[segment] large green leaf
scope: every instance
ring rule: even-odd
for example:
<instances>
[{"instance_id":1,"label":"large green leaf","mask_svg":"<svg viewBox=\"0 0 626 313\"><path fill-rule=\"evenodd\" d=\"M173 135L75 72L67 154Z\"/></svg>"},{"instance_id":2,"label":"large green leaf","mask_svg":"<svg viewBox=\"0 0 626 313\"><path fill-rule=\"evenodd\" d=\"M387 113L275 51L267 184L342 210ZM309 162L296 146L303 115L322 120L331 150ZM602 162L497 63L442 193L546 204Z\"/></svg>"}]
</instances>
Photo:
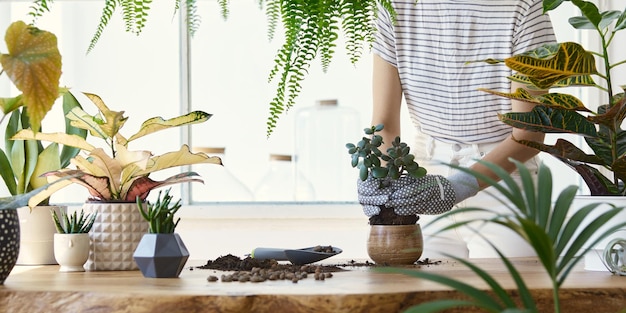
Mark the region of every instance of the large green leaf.
<instances>
[{"instance_id":1,"label":"large green leaf","mask_svg":"<svg viewBox=\"0 0 626 313\"><path fill-rule=\"evenodd\" d=\"M501 121L516 128L547 133L569 133L593 137L597 137L596 125L590 122L582 115L576 112L568 110L556 109L540 106L535 106L531 112L515 112L500 114L498 116Z\"/></svg>"},{"instance_id":2,"label":"large green leaf","mask_svg":"<svg viewBox=\"0 0 626 313\"><path fill-rule=\"evenodd\" d=\"M540 89L546 89L558 82L565 80L566 78L584 75L592 75L597 74L595 63L595 59L592 53L588 52L580 45L574 42L565 42L558 45L558 49L555 54L547 57L537 57L530 52L510 57L505 60L505 64L510 68L528 77L531 82Z\"/></svg>"},{"instance_id":3,"label":"large green leaf","mask_svg":"<svg viewBox=\"0 0 626 313\"><path fill-rule=\"evenodd\" d=\"M574 96L573 95L558 93L551 93L534 96L524 88L518 88L514 93L500 92L494 90L484 89L479 89L479 90L510 99L528 102L547 106L548 107L556 108L579 111L590 112L590 110L585 107L583 102Z\"/></svg>"},{"instance_id":4,"label":"large green leaf","mask_svg":"<svg viewBox=\"0 0 626 313\"><path fill-rule=\"evenodd\" d=\"M57 39L55 35L28 25L22 21L18 21L11 24L6 32L5 39L9 53L0 55L0 62L4 70L15 85L23 94L23 101L27 108L33 129L38 130L45 115L51 108L58 96L58 87L62 69L61 55L57 47Z\"/></svg>"},{"instance_id":5,"label":"large green leaf","mask_svg":"<svg viewBox=\"0 0 626 313\"><path fill-rule=\"evenodd\" d=\"M63 145L60 156L60 168L65 168L70 165L70 160L74 157L81 151L80 148L69 146ZM71 110L76 107L81 108L80 104L73 94L67 91L63 95L63 107L64 117L66 117ZM87 136L87 131L73 126L72 127L71 122L68 118L64 118L65 121L65 134L75 135L84 138Z\"/></svg>"}]
</instances>

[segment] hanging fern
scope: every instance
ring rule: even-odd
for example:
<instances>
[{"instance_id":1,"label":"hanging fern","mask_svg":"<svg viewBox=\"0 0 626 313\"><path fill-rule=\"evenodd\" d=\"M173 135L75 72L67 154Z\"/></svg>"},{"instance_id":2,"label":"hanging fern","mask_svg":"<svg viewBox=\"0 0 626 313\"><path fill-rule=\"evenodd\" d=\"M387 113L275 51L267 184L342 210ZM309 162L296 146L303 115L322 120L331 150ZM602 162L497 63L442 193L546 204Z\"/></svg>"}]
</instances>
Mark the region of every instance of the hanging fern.
<instances>
[{"instance_id":1,"label":"hanging fern","mask_svg":"<svg viewBox=\"0 0 626 313\"><path fill-rule=\"evenodd\" d=\"M376 29L374 23L378 13L378 5L390 12L395 20L395 13L390 0L281 0L280 12L285 30L285 41L275 59L275 64L269 75L269 81L273 80L278 73L280 73L276 94L270 103L270 113L267 123L267 137L271 135L278 122L279 116L294 105L296 97L301 89L301 83L304 79L311 62L319 53L323 70L326 71L334 53L335 43L339 36L339 21L343 21L341 26L346 37L346 49L352 63L356 63L362 55L365 43L370 49ZM277 13L275 10L266 10L271 28ZM267 0L268 4L274 5L279 0Z\"/></svg>"},{"instance_id":2,"label":"hanging fern","mask_svg":"<svg viewBox=\"0 0 626 313\"><path fill-rule=\"evenodd\" d=\"M39 17L41 17L45 12L49 12L48 2L52 4L53 0L34 0L32 5L30 7L30 12L27 14L30 15L33 19L30 25L34 25Z\"/></svg>"},{"instance_id":3,"label":"hanging fern","mask_svg":"<svg viewBox=\"0 0 626 313\"><path fill-rule=\"evenodd\" d=\"M375 20L380 6L391 14L395 20L395 13L390 0L258 0L259 8L265 8L268 25L268 35L271 41L275 33L279 19L284 24L285 40L275 58L275 63L269 74L269 82L278 78L276 96L271 100L267 128L267 137L271 135L278 122L279 116L294 105L295 99L302 89L301 83L305 78L312 61L319 55L322 68L324 72L328 69L335 51L337 39L342 30L346 38L346 50L351 62L356 63L362 55L366 44L368 51L373 41L375 30ZM104 0L105 3L96 32L89 45L88 52L94 48L118 6L120 7L127 32L140 34L146 24L149 10L152 0ZM200 18L197 12L197 0L183 0L186 15L187 29L192 37L200 24ZM48 10L48 5L52 0L34 0L30 14L35 19ZM226 18L229 14L228 7L229 0L218 0L222 17ZM175 13L181 9L181 0L175 0Z\"/></svg>"}]
</instances>

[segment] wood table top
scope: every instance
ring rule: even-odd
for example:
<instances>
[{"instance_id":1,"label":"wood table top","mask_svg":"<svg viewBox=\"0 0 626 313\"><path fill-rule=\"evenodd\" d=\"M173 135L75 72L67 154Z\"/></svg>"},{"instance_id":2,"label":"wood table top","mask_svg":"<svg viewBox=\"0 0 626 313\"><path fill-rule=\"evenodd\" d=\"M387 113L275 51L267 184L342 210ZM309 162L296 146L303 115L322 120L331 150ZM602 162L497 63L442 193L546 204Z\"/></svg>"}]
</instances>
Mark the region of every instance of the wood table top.
<instances>
[{"instance_id":1,"label":"wood table top","mask_svg":"<svg viewBox=\"0 0 626 313\"><path fill-rule=\"evenodd\" d=\"M203 263L189 261L179 278L144 278L140 271L58 272L58 265L38 266L16 266L0 289L0 311L14 313L29 312L88 312L92 313L127 312L139 313L148 312L274 312L400 312L414 304L436 299L459 297L457 292L439 284L399 274L381 273L370 267L356 267L333 273L332 279L316 280L310 276L295 283L285 280L258 282L210 282L206 279L211 275L220 277L223 272L194 267ZM561 291L562 312L617 312L626 307L626 277L616 276L608 272L585 271L581 269L570 274ZM534 294L541 312L552 312L552 297L551 284L539 263L533 259L515 259L515 264ZM441 264L414 266L415 270L436 272L452 276L476 287L487 288L486 284L458 262L443 260ZM473 259L496 278L506 289L515 290L515 285L499 261L491 259ZM473 312L466 308L457 312Z\"/></svg>"}]
</instances>

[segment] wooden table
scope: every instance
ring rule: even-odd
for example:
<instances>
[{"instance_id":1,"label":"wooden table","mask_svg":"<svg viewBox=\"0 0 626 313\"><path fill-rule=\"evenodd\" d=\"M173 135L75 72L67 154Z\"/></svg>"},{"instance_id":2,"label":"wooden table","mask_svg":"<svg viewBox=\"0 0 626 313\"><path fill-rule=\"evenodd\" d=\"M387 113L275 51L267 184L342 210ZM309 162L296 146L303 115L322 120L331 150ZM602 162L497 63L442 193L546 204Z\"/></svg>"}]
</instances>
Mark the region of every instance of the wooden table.
<instances>
[{"instance_id":1,"label":"wooden table","mask_svg":"<svg viewBox=\"0 0 626 313\"><path fill-rule=\"evenodd\" d=\"M258 283L244 282L207 282L207 276L212 275L221 276L218 271L185 268L179 278L169 279L144 278L139 271L111 272L90 272L66 273L58 272L58 266L17 266L0 289L0 311L13 313L58 312L68 313L77 312L101 313L118 312L166 312L171 313L186 312L350 312L400 312L412 305L434 299L459 297L455 291L432 282L417 279L403 275L377 272L371 268L351 268L346 271L333 273L332 278L321 281L309 277L296 283L289 281L269 281ZM614 276L607 272L595 272L578 270L571 274L561 293L562 312L617 312L626 307L626 277ZM514 260L536 297L541 312L552 312L552 296L549 282L536 260L528 259ZM421 266L418 270L438 272L453 276L477 287L486 288L483 282L458 263L445 261L439 265ZM487 269L507 288L516 289L508 274L497 260L485 259L478 261L481 267ZM471 312L468 308L457 312Z\"/></svg>"}]
</instances>

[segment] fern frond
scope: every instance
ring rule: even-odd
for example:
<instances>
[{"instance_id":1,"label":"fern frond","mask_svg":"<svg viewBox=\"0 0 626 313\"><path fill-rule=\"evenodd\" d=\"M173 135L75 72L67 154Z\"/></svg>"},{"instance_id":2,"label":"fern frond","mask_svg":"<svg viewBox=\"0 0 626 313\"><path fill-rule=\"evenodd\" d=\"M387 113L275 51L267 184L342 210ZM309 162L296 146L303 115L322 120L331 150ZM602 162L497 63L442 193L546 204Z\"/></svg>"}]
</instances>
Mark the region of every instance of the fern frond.
<instances>
[{"instance_id":1,"label":"fern frond","mask_svg":"<svg viewBox=\"0 0 626 313\"><path fill-rule=\"evenodd\" d=\"M348 0L266 0L266 14L268 18L270 40L276 27L276 19L280 12L285 31L285 41L276 56L274 66L270 72L269 77L270 82L280 74L276 94L270 103L270 112L267 123L267 136L269 137L277 123L279 116L294 105L295 99L302 89L301 83L304 79L313 59L319 54L321 60L322 70L327 71L336 47L336 41L342 28L347 38L346 49L351 62L356 63L362 55L366 44L371 48L376 30L375 21L378 15L379 6L389 11L395 21L396 16L390 0L364 0L360 1ZM339 26L341 20L341 30Z\"/></svg>"},{"instance_id":2,"label":"fern frond","mask_svg":"<svg viewBox=\"0 0 626 313\"><path fill-rule=\"evenodd\" d=\"M40 17L46 12L50 12L48 4L53 2L53 0L34 0L32 4L29 8L31 10L27 13L33 18L30 25L35 25L35 24L39 17Z\"/></svg>"},{"instance_id":3,"label":"fern frond","mask_svg":"<svg viewBox=\"0 0 626 313\"><path fill-rule=\"evenodd\" d=\"M265 12L267 17L268 29L267 28L268 38L270 41L273 39L280 16L281 9L281 4L280 0L266 0ZM262 6L263 0L259 0L260 9Z\"/></svg>"},{"instance_id":4,"label":"fern frond","mask_svg":"<svg viewBox=\"0 0 626 313\"><path fill-rule=\"evenodd\" d=\"M116 9L117 5L117 0L105 0L105 5L101 14L100 21L98 25L95 33L90 42L90 44L87 50L87 53L94 49L103 32L105 28L108 24L112 16Z\"/></svg>"},{"instance_id":5,"label":"fern frond","mask_svg":"<svg viewBox=\"0 0 626 313\"><path fill-rule=\"evenodd\" d=\"M190 35L193 37L195 33L199 28L200 27L201 19L199 15L197 13L197 6L196 1L188 0L187 0L186 4L187 20L187 29Z\"/></svg>"},{"instance_id":6,"label":"fern frond","mask_svg":"<svg viewBox=\"0 0 626 313\"><path fill-rule=\"evenodd\" d=\"M229 13L228 4L229 0L217 0L220 7L220 11L223 18L225 19L228 17Z\"/></svg>"}]
</instances>

